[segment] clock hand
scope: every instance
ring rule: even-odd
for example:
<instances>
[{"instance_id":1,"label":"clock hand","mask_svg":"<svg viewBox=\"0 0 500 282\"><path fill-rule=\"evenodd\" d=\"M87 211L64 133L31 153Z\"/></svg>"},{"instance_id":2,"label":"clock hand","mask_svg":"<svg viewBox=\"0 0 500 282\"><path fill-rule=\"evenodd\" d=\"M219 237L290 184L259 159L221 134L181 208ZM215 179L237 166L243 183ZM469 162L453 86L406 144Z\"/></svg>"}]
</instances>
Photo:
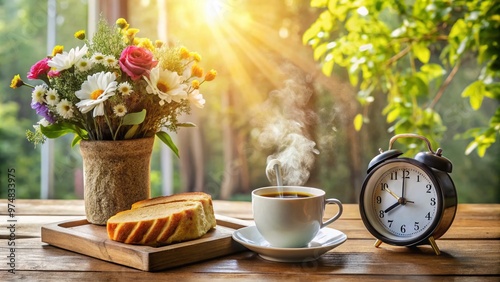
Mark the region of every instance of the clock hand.
<instances>
[{"instance_id":1,"label":"clock hand","mask_svg":"<svg viewBox=\"0 0 500 282\"><path fill-rule=\"evenodd\" d=\"M405 198L405 181L404 170L403 170L402 185L402 198Z\"/></svg>"},{"instance_id":2,"label":"clock hand","mask_svg":"<svg viewBox=\"0 0 500 282\"><path fill-rule=\"evenodd\" d=\"M401 198L398 196L387 187L384 187L384 190L391 194L392 196L398 200Z\"/></svg>"},{"instance_id":3,"label":"clock hand","mask_svg":"<svg viewBox=\"0 0 500 282\"><path fill-rule=\"evenodd\" d=\"M400 203L399 201L389 207L385 210L384 209L384 213L388 213L389 212L401 204Z\"/></svg>"}]
</instances>

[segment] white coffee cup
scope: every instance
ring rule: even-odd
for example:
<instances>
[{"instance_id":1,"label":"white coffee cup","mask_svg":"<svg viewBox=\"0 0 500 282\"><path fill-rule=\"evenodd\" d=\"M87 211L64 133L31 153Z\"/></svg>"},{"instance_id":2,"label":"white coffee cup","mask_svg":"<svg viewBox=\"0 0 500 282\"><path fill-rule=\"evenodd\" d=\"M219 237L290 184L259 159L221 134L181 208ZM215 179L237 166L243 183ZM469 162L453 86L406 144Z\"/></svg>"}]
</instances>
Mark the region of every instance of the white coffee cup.
<instances>
[{"instance_id":1,"label":"white coffee cup","mask_svg":"<svg viewBox=\"0 0 500 282\"><path fill-rule=\"evenodd\" d=\"M252 206L254 221L259 232L263 237L271 246L281 248L295 248L307 246L316 236L320 229L328 225L336 220L341 216L343 209L342 203L337 199L325 199L325 192L317 188L298 186L271 186L256 189L252 191ZM339 207L337 214L323 222L324 209L327 204L335 204ZM292 192L299 194L298 197L287 197ZM273 196L280 193L285 197Z\"/></svg>"}]
</instances>

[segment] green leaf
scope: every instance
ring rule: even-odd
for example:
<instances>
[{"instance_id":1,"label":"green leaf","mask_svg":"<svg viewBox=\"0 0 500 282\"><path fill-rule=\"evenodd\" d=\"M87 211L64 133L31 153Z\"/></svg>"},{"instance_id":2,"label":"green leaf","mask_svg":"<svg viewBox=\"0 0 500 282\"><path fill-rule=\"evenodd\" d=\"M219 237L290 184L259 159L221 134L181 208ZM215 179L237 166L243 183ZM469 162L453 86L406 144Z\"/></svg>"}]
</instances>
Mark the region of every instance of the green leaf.
<instances>
[{"instance_id":1,"label":"green leaf","mask_svg":"<svg viewBox=\"0 0 500 282\"><path fill-rule=\"evenodd\" d=\"M75 135L72 141L71 146L72 147L73 147L79 143L82 139L79 135L75 134Z\"/></svg>"},{"instance_id":2,"label":"green leaf","mask_svg":"<svg viewBox=\"0 0 500 282\"><path fill-rule=\"evenodd\" d=\"M357 114L354 119L354 126L356 131L360 131L362 127L363 123L363 115L361 114Z\"/></svg>"},{"instance_id":3,"label":"green leaf","mask_svg":"<svg viewBox=\"0 0 500 282\"><path fill-rule=\"evenodd\" d=\"M322 69L323 74L329 77L331 75L334 65L334 60L332 59L323 63L321 70Z\"/></svg>"},{"instance_id":4,"label":"green leaf","mask_svg":"<svg viewBox=\"0 0 500 282\"><path fill-rule=\"evenodd\" d=\"M46 126L40 126L40 129L43 134L48 138L54 139L62 136L67 134L74 133L78 135L82 135L83 134L81 130L79 128L72 124L62 122L64 123L57 123Z\"/></svg>"},{"instance_id":5,"label":"green leaf","mask_svg":"<svg viewBox=\"0 0 500 282\"><path fill-rule=\"evenodd\" d=\"M387 116L387 123L391 123L395 121L400 115L400 107L396 107L395 109L390 112L389 113Z\"/></svg>"},{"instance_id":6,"label":"green leaf","mask_svg":"<svg viewBox=\"0 0 500 282\"><path fill-rule=\"evenodd\" d=\"M414 75L407 81L409 89L408 94L415 96L428 95L429 92L428 85L422 78L422 76L416 75Z\"/></svg>"},{"instance_id":7,"label":"green leaf","mask_svg":"<svg viewBox=\"0 0 500 282\"><path fill-rule=\"evenodd\" d=\"M177 157L179 157L179 153L178 149L171 138L170 135L163 131L161 131L156 133L156 136L172 150Z\"/></svg>"},{"instance_id":8,"label":"green leaf","mask_svg":"<svg viewBox=\"0 0 500 282\"><path fill-rule=\"evenodd\" d=\"M498 83L492 83L485 85L486 87L486 91L485 96L489 98L494 99L500 100L500 83L496 82Z\"/></svg>"},{"instance_id":9,"label":"green leaf","mask_svg":"<svg viewBox=\"0 0 500 282\"><path fill-rule=\"evenodd\" d=\"M478 110L481 106L486 90L485 86L483 81L477 80L466 87L462 93L462 97L469 97L469 101L471 106L474 110Z\"/></svg>"},{"instance_id":10,"label":"green leaf","mask_svg":"<svg viewBox=\"0 0 500 282\"><path fill-rule=\"evenodd\" d=\"M449 40L455 40L456 38L460 38L464 36L464 33L467 27L466 23L465 23L464 19L458 19L452 27L448 36ZM458 40L457 42L461 41L462 40Z\"/></svg>"},{"instance_id":11,"label":"green leaf","mask_svg":"<svg viewBox=\"0 0 500 282\"><path fill-rule=\"evenodd\" d=\"M327 52L329 43L325 43L318 45L314 50L313 57L315 58L313 59L317 61Z\"/></svg>"},{"instance_id":12,"label":"green leaf","mask_svg":"<svg viewBox=\"0 0 500 282\"><path fill-rule=\"evenodd\" d=\"M177 123L176 126L179 127L196 127L196 124L189 122L184 122L182 123Z\"/></svg>"},{"instance_id":13,"label":"green leaf","mask_svg":"<svg viewBox=\"0 0 500 282\"><path fill-rule=\"evenodd\" d=\"M312 7L326 7L326 6L328 2L328 0L311 0L310 5Z\"/></svg>"},{"instance_id":14,"label":"green leaf","mask_svg":"<svg viewBox=\"0 0 500 282\"><path fill-rule=\"evenodd\" d=\"M470 142L466 148L465 153L467 155L468 155L473 151L475 150L478 145L479 144L475 141L471 141L473 142Z\"/></svg>"},{"instance_id":15,"label":"green leaf","mask_svg":"<svg viewBox=\"0 0 500 282\"><path fill-rule=\"evenodd\" d=\"M146 116L146 109L144 109L140 112L132 113L130 113L124 116L123 121L123 125L134 125L141 124L144 120Z\"/></svg>"},{"instance_id":16,"label":"green leaf","mask_svg":"<svg viewBox=\"0 0 500 282\"><path fill-rule=\"evenodd\" d=\"M321 13L318 19L319 24L320 23L322 31L328 32L332 30L334 26L335 22L336 19L334 18L332 13L329 11L323 11L325 12Z\"/></svg>"},{"instance_id":17,"label":"green leaf","mask_svg":"<svg viewBox=\"0 0 500 282\"><path fill-rule=\"evenodd\" d=\"M497 108L494 115L491 118L489 124L491 128L496 128L500 133L500 107L497 107Z\"/></svg>"},{"instance_id":18,"label":"green leaf","mask_svg":"<svg viewBox=\"0 0 500 282\"><path fill-rule=\"evenodd\" d=\"M444 74L445 76L446 72L442 66L438 64L426 64L422 66L420 70L426 74L430 81L431 80L438 78L441 78Z\"/></svg>"},{"instance_id":19,"label":"green leaf","mask_svg":"<svg viewBox=\"0 0 500 282\"><path fill-rule=\"evenodd\" d=\"M126 133L124 137L125 140L133 138L136 132L137 132L138 127L137 123L136 125L133 125Z\"/></svg>"},{"instance_id":20,"label":"green leaf","mask_svg":"<svg viewBox=\"0 0 500 282\"><path fill-rule=\"evenodd\" d=\"M487 149L490 145L488 144L483 144L479 145L477 149L477 153L481 158L484 157L485 154Z\"/></svg>"},{"instance_id":21,"label":"green leaf","mask_svg":"<svg viewBox=\"0 0 500 282\"><path fill-rule=\"evenodd\" d=\"M318 34L321 30L321 24L317 21L311 25L309 29L307 29L303 35L302 40L303 44L306 45L314 38L316 38Z\"/></svg>"},{"instance_id":22,"label":"green leaf","mask_svg":"<svg viewBox=\"0 0 500 282\"><path fill-rule=\"evenodd\" d=\"M431 53L429 49L427 47L425 43L421 42L417 43L418 44L413 45L413 50L415 55L422 63L427 64L429 61Z\"/></svg>"}]
</instances>

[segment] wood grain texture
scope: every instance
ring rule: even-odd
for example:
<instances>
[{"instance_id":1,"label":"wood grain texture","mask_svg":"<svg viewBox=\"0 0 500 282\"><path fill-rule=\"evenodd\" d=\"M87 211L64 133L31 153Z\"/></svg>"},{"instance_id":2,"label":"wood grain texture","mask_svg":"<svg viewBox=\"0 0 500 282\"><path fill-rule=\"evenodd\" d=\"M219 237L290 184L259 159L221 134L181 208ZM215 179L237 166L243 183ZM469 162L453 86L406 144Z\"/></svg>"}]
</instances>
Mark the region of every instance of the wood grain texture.
<instances>
[{"instance_id":1,"label":"wood grain texture","mask_svg":"<svg viewBox=\"0 0 500 282\"><path fill-rule=\"evenodd\" d=\"M19 208L17 230L26 237L16 239L16 275L9 274L7 263L0 264L0 281L24 279L28 281L50 280L61 281L72 279L99 281L149 280L154 281L225 281L229 280L248 281L318 281L327 280L350 281L394 281L407 280L430 281L500 281L500 205L460 204L453 224L446 234L436 241L442 253L437 257L429 246L420 246L416 248L399 247L383 244L378 248L373 247L374 239L365 228L360 218L358 206L354 204L345 205L343 217L328 227L340 230L348 236L348 240L343 244L321 256L318 260L312 262L284 263L266 261L252 251L244 251L212 259L205 260L156 272L145 272L140 270L73 252L41 242L40 237L41 226L64 220L84 219L80 206L84 202L57 200L18 200L16 203ZM220 216L219 221L236 216L240 219L251 220L251 204L247 202L234 202L214 201L214 209ZM8 254L5 209L1 209L0 251L2 258ZM193 250L189 255L196 256L206 251L209 246ZM235 220L234 227L244 223L251 224L251 222ZM327 207L326 216L336 211Z\"/></svg>"}]
</instances>

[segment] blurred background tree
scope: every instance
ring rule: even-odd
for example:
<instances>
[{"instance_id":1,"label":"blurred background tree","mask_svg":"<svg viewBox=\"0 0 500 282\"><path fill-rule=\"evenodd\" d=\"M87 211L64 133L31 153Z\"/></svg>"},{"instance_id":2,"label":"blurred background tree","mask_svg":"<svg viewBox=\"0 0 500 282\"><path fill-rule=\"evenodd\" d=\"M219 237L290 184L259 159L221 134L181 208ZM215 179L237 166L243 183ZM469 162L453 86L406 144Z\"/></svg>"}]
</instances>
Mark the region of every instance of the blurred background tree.
<instances>
[{"instance_id":1,"label":"blurred background tree","mask_svg":"<svg viewBox=\"0 0 500 282\"><path fill-rule=\"evenodd\" d=\"M30 107L31 93L16 91L9 88L9 78L15 74L21 74L24 78L32 64L47 55L47 20L48 8L47 1L31 1L27 0L7 1L1 0L0 5L0 39L2 43L0 47L0 121L0 166L2 178L2 183L7 178L2 176L7 172L7 168L16 168L17 195L21 198L40 198L40 147L36 148L26 140L25 131L31 128L39 119ZM70 157L76 154L66 144L59 147L55 153L55 177L59 184L56 190L58 198L75 198L74 179L74 170L79 168ZM60 1L56 3L58 13L57 24L60 28L71 22L78 25L86 25L86 13L82 14L81 11L86 9L86 1ZM68 29L59 29L57 38L61 45L70 44L73 33ZM6 189L1 189L0 194L2 198L6 198Z\"/></svg>"},{"instance_id":2,"label":"blurred background tree","mask_svg":"<svg viewBox=\"0 0 500 282\"><path fill-rule=\"evenodd\" d=\"M455 60L462 62L431 112L413 110L432 101L453 68L441 62L439 55L448 43L441 39L436 46L427 47L430 59L424 65L426 50L418 57L410 50L387 68L374 46L382 47L383 36L367 33L369 38L353 42L371 44L373 49L357 49L344 40L342 49L352 51L361 58L352 68L334 63L329 73L325 63L332 46L317 47L327 42L334 42L349 33L349 28L357 25L359 38L373 23L361 20L357 10L342 10L352 2L292 0L275 1L255 0L149 0L96 1L103 15L112 23L119 17L125 17L132 26L140 29L138 36L165 39L172 43L181 44L202 55L203 65L218 70L216 83L209 84L203 94L208 102L203 110L194 112L185 119L198 124L197 128L181 129L176 136L181 152L181 159L172 159L174 170L174 192L200 189L210 193L216 199L249 200L251 189L270 184L265 175L266 158L277 148L259 143L265 124L272 121L276 112L287 112L283 107L294 94L305 93L304 101L289 114L293 117L306 116L302 121L303 133L316 143L318 151L307 185L316 186L347 203L357 202L357 197L368 163L398 130L406 129L429 136L444 149L444 153L454 164L453 178L459 191L459 202L500 202L499 181L500 163L498 142L491 145L482 158L475 154L464 155L468 140L453 137L472 128L486 125L498 106L494 99L488 97L477 112L470 107L469 102L458 95L481 74L486 61L478 65L476 52L465 52ZM3 174L9 166L18 170L18 197L23 198L38 198L40 194L40 151L25 140L24 131L39 120L28 106L32 96L8 89L11 77L19 72L22 78L31 65L46 54L47 2L26 0L10 1L0 0L0 37L4 42L0 48L0 121L0 164ZM70 140L56 144L55 163L56 177L55 198L81 198L81 163L78 148L71 149ZM57 0L57 43L69 49L81 43L72 37L75 30L85 29L87 17L87 0ZM371 71L374 77L397 66L396 80L406 76L394 90L406 103L389 100L383 87L364 88L364 71L370 65L362 60L380 59ZM367 3L379 3L379 20L387 23L393 30L404 25L402 10L409 14L415 2L408 1L399 9L390 8L401 1L375 1L365 2L367 10L373 7ZM152 163L152 196L160 195L163 178L158 142L156 142ZM316 24L331 12L347 16L342 20L334 20L330 14L330 32L311 32ZM402 40L397 44L392 42L383 48L397 53L397 49L420 44ZM447 12L450 20L464 18L467 11L454 8ZM426 131L416 131L416 125L427 122L439 116L442 124L427 124ZM317 37L319 41L312 48L306 44ZM422 149L398 144L408 151ZM410 115L406 123L397 121L406 114ZM427 92L414 96L416 91L427 88ZM387 120L389 114L393 118L388 131ZM418 80L431 81L425 88ZM431 15L421 15L425 23ZM359 132L360 121L359 113L364 124ZM387 108L390 101L394 102L394 108ZM415 29L411 23L405 31ZM417 31L397 37L411 36ZM351 83L356 75L358 83ZM400 114L392 113L398 107ZM331 3L338 3L334 10Z\"/></svg>"},{"instance_id":3,"label":"blurred background tree","mask_svg":"<svg viewBox=\"0 0 500 282\"><path fill-rule=\"evenodd\" d=\"M324 9L318 18L304 34L304 43L311 45L314 50L314 58L322 63L322 72L329 77L336 66L345 69L352 85L358 89L357 96L359 102L366 110L379 92L386 96L387 105L382 111L391 126L389 132L400 133L413 132L426 136L436 145L446 130L440 114L435 109L438 102L445 98L444 94L461 67L470 68L469 62L476 62L479 69L476 79L461 92L461 96L468 99L473 110L479 110L486 98L485 104L493 104L497 107L488 123L478 128L469 129L461 138L475 138L466 148L466 155L476 149L479 156L484 156L487 148L495 142L500 129L500 32L500 2L488 0L456 1L431 0L399 1L367 0L360 1L312 0L310 6ZM354 118L354 125L359 131L363 124L369 122L368 116L361 113ZM447 91L447 95L455 95Z\"/></svg>"}]
</instances>

